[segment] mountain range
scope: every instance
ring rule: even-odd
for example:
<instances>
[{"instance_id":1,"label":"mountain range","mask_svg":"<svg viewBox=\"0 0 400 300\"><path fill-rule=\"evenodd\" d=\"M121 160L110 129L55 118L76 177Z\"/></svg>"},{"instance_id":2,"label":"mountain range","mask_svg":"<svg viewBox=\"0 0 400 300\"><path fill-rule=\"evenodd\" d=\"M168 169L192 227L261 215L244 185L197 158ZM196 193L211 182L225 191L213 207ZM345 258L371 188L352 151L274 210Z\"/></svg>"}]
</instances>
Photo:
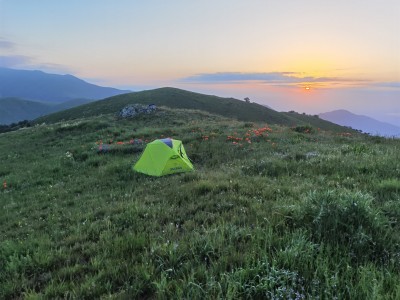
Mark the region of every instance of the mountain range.
<instances>
[{"instance_id":1,"label":"mountain range","mask_svg":"<svg viewBox=\"0 0 400 300\"><path fill-rule=\"evenodd\" d=\"M10 124L25 120L30 120L38 118L42 122L54 122L103 114L115 113L125 106L133 103L152 104L174 108L193 109L201 110L231 118L247 121L255 121L292 126L299 124L311 124L317 127L341 131L343 127L309 116L304 116L297 114L281 113L256 103L250 103L232 98L225 98L201 94L174 88L161 88L153 90L131 93L127 91L101 87L86 82L71 75L62 75L48 74L41 71L31 71L0 68L0 95L4 98L0 98L0 124Z\"/></svg>"},{"instance_id":2,"label":"mountain range","mask_svg":"<svg viewBox=\"0 0 400 300\"><path fill-rule=\"evenodd\" d=\"M400 137L400 127L384 122L379 121L364 115L358 115L350 112L346 110L337 110L333 111L319 114L320 118L340 125L350 127L361 131L367 133L374 135L380 135L390 137Z\"/></svg>"},{"instance_id":3,"label":"mountain range","mask_svg":"<svg viewBox=\"0 0 400 300\"><path fill-rule=\"evenodd\" d=\"M95 85L71 75L62 75L50 74L40 71L20 70L5 68L0 68L0 124L10 124L25 120L31 120L51 114L48 118L43 119L54 121L116 111L126 105L133 103L154 104L177 108L199 109L245 121L262 121L270 123L286 125L307 124L323 129L329 129L340 130L341 126L345 126L368 133L386 136L400 136L400 128L391 124L378 121L367 116L357 115L345 110L338 110L320 114L316 116L310 116L293 112L278 112L265 105L254 103L248 103L232 98L225 98L195 93L174 88L163 88L133 93L129 91ZM332 123L340 125L336 127ZM77 106L81 107L70 110Z\"/></svg>"},{"instance_id":4,"label":"mountain range","mask_svg":"<svg viewBox=\"0 0 400 300\"><path fill-rule=\"evenodd\" d=\"M122 94L131 91L122 90L94 85L71 75L64 75L50 74L40 71L20 70L5 68L0 68L0 124L9 124L24 120L31 120L44 115L90 102L116 95Z\"/></svg>"},{"instance_id":5,"label":"mountain range","mask_svg":"<svg viewBox=\"0 0 400 300\"><path fill-rule=\"evenodd\" d=\"M60 103L75 99L87 99L96 100L128 92L130 92L108 87L103 87L91 84L83 80L71 75L63 75L51 74L35 70L20 70L5 68L0 68L0 98L7 97L14 97L34 101L53 103Z\"/></svg>"}]
</instances>

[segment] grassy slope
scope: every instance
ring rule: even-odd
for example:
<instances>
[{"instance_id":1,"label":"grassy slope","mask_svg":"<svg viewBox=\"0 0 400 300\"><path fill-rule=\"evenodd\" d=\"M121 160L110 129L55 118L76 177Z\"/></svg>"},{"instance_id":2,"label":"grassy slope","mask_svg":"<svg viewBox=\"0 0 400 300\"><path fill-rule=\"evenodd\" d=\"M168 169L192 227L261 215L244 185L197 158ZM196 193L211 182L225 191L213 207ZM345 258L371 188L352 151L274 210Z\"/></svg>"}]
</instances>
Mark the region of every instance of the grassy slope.
<instances>
[{"instance_id":1,"label":"grassy slope","mask_svg":"<svg viewBox=\"0 0 400 300\"><path fill-rule=\"evenodd\" d=\"M0 135L0 180L8 185L0 191L0 298L43 297L98 298L102 297L151 298L188 298L193 299L216 298L273 298L376 299L381 298L400 299L399 252L400 183L398 177L400 166L400 141L319 131L307 134L293 131L287 127L273 126L271 131L262 124L253 124L230 120L203 112L163 109L154 114L130 120L117 120L111 115L95 116L70 122L39 126ZM133 172L131 166L140 156L141 146L116 145L107 154L97 154L97 141L114 142L140 138L148 141L166 136L182 139L188 154L194 161L196 172L157 178L149 177Z\"/></svg>"},{"instance_id":2,"label":"grassy slope","mask_svg":"<svg viewBox=\"0 0 400 300\"><path fill-rule=\"evenodd\" d=\"M284 112L281 114L283 114L288 117L299 121L296 122L302 124L300 123L308 124L316 128L325 129L323 130L340 131L345 131L355 133L355 131L350 129L347 127L342 126L332 123L328 121L328 124L326 123L327 121L322 119L317 116L315 116L293 112Z\"/></svg>"},{"instance_id":3,"label":"grassy slope","mask_svg":"<svg viewBox=\"0 0 400 300\"><path fill-rule=\"evenodd\" d=\"M54 114L38 119L37 122L56 122L62 120L67 120L79 117L86 117L115 112L132 103L155 104L158 106L166 106L172 108L197 109L203 110L215 114L238 119L244 121L256 121L265 122L269 124L277 124L291 126L301 124L309 124L314 125L316 121L315 118L307 116L300 118L294 115L280 113L276 111L255 103L249 104L239 100L231 98L225 98L201 94L173 88L159 88L159 89L120 95L76 108ZM343 131L343 127L339 126L328 121L318 120L318 124L321 129L328 130Z\"/></svg>"},{"instance_id":4,"label":"grassy slope","mask_svg":"<svg viewBox=\"0 0 400 300\"><path fill-rule=\"evenodd\" d=\"M54 112L64 110L81 105L91 102L94 100L84 99L75 99L71 100L55 105L50 103L46 103L26 100L25 99L15 98L10 97L8 98L0 98L0 124L9 124L14 123L25 120L32 120L42 116L50 114Z\"/></svg>"},{"instance_id":5,"label":"grassy slope","mask_svg":"<svg viewBox=\"0 0 400 300\"><path fill-rule=\"evenodd\" d=\"M0 124L9 124L17 122L24 120L31 120L43 115L48 114L52 112L52 106L48 104L31 101L26 100L17 98L7 97L9 98L0 98Z\"/></svg>"}]
</instances>

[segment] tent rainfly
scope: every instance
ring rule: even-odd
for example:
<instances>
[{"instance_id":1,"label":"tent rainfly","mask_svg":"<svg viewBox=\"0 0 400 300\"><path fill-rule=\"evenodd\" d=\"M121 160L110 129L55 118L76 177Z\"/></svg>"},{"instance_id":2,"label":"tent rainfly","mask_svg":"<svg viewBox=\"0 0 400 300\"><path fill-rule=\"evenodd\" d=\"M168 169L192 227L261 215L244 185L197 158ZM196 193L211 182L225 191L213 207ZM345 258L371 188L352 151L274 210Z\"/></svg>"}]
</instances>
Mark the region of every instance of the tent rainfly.
<instances>
[{"instance_id":1,"label":"tent rainfly","mask_svg":"<svg viewBox=\"0 0 400 300\"><path fill-rule=\"evenodd\" d=\"M161 176L178 173L191 171L193 170L193 166L188 157L181 141L168 138L166 139L159 139L152 142L147 145L139 160L137 162L133 167L134 170L152 176Z\"/></svg>"}]
</instances>

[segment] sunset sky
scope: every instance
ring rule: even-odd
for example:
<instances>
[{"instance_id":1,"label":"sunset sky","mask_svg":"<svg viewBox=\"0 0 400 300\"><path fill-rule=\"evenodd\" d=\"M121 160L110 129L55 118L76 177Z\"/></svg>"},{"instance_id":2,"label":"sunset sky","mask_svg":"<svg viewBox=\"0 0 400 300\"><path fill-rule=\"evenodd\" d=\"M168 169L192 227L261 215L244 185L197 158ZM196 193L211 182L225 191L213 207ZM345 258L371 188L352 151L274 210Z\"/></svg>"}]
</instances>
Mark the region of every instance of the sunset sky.
<instances>
[{"instance_id":1,"label":"sunset sky","mask_svg":"<svg viewBox=\"0 0 400 300\"><path fill-rule=\"evenodd\" d=\"M193 1L183 0L117 0L0 0L0 66L21 69L36 69L59 74L69 73L95 84L131 89L135 91L165 86L172 86L203 93L240 98L249 97L252 101L267 105L279 111L293 110L313 114L338 109L347 109L355 113L368 115L400 126L400 0L338 0L334 1L300 0L212 0Z\"/></svg>"}]
</instances>

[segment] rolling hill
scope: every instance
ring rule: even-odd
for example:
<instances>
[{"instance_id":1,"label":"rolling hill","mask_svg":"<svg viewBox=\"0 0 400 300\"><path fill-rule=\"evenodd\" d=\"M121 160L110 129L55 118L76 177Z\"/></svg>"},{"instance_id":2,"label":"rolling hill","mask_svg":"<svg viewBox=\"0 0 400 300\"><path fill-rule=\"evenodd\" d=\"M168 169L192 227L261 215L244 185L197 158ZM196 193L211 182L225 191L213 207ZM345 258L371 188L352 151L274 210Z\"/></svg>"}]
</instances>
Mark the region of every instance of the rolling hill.
<instances>
[{"instance_id":1,"label":"rolling hill","mask_svg":"<svg viewBox=\"0 0 400 300\"><path fill-rule=\"evenodd\" d=\"M32 120L39 117L55 112L67 109L91 102L93 100L83 99L75 99L63 102L59 104L55 104L32 101L18 98L10 97L0 98L0 125L7 125L12 123L16 123L23 120Z\"/></svg>"},{"instance_id":2,"label":"rolling hill","mask_svg":"<svg viewBox=\"0 0 400 300\"><path fill-rule=\"evenodd\" d=\"M51 105L17 98L8 97L6 98L0 98L0 124L9 124L18 122L24 120L31 120L46 114L53 112Z\"/></svg>"},{"instance_id":3,"label":"rolling hill","mask_svg":"<svg viewBox=\"0 0 400 300\"><path fill-rule=\"evenodd\" d=\"M51 74L35 70L20 70L5 68L0 68L0 97L13 97L42 102L59 103L70 100L83 98L88 99L101 99L112 96L125 93L130 91L120 90L113 88L98 86L87 82L71 75L63 75Z\"/></svg>"},{"instance_id":4,"label":"rolling hill","mask_svg":"<svg viewBox=\"0 0 400 300\"><path fill-rule=\"evenodd\" d=\"M146 104L154 104L158 106L165 106L170 108L193 109L202 110L214 114L243 121L256 122L265 122L269 124L275 124L288 126L303 125L309 125L326 130L343 131L344 127L317 118L313 116L285 113L281 113L256 103L246 103L240 100L232 98L226 98L210 95L206 95L169 87L165 87L157 89L120 95L94 102L74 108L49 115L38 119L37 122L53 123L58 121L95 116L105 114L115 113L129 104L137 103Z\"/></svg>"},{"instance_id":5,"label":"rolling hill","mask_svg":"<svg viewBox=\"0 0 400 300\"><path fill-rule=\"evenodd\" d=\"M375 135L379 135L393 137L391 136L400 137L400 127L384 122L379 121L369 117L352 113L346 110L337 110L333 111L319 114L320 118L343 126L348 126L355 129L362 130L363 132Z\"/></svg>"}]
</instances>

